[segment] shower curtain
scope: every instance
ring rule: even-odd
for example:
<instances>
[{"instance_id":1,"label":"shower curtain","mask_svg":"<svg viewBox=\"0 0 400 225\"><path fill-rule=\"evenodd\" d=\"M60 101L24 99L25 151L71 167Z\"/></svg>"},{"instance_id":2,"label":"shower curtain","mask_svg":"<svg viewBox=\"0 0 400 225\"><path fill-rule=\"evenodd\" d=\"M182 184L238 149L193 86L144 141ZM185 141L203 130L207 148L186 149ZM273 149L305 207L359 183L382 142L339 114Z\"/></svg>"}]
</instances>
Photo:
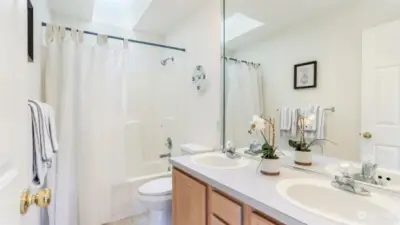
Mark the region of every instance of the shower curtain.
<instances>
[{"instance_id":1,"label":"shower curtain","mask_svg":"<svg viewBox=\"0 0 400 225\"><path fill-rule=\"evenodd\" d=\"M101 225L110 220L112 208L115 204L125 204L121 202L116 203L112 195L113 189L116 185L123 183L126 179L124 137L125 116L124 105L124 81L127 52L122 46L116 49L110 48L106 36L90 37L97 38L97 43L90 43L88 35L84 37L82 32L73 31L69 32L62 28L48 25L46 33L45 59L44 78L44 95L45 101L54 107L56 111L60 148L54 167L56 172L52 172L55 180L52 185L54 196L49 212L50 216L50 224L65 225ZM121 199L121 201L129 201L129 199Z\"/></svg>"},{"instance_id":2,"label":"shower curtain","mask_svg":"<svg viewBox=\"0 0 400 225\"><path fill-rule=\"evenodd\" d=\"M236 147L247 147L254 140L260 140L260 137L254 134L250 135L248 132L253 115L259 115L264 116L263 76L261 66L236 62L234 61L226 61L226 131L226 141L232 141Z\"/></svg>"}]
</instances>

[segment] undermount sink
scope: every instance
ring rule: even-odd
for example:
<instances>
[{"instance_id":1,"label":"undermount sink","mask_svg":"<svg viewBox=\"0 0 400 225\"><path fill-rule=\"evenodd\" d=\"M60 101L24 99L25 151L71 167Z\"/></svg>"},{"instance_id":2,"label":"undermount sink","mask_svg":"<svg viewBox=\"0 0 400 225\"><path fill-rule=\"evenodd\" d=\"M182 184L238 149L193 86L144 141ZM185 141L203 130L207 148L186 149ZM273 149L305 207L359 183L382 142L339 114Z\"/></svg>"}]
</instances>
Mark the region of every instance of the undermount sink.
<instances>
[{"instance_id":1,"label":"undermount sink","mask_svg":"<svg viewBox=\"0 0 400 225\"><path fill-rule=\"evenodd\" d=\"M250 161L247 159L242 157L233 159L226 156L225 154L221 153L204 153L206 154L195 155L191 157L192 162L206 167L217 169L235 169L244 167L248 165Z\"/></svg>"},{"instance_id":2,"label":"undermount sink","mask_svg":"<svg viewBox=\"0 0 400 225\"><path fill-rule=\"evenodd\" d=\"M386 188L391 189L396 191L400 191L400 172L392 170L390 170L382 168L378 168L376 174L376 176L381 176ZM339 171L340 169L340 164L336 163L332 164L328 164L325 168L325 169L329 174L333 175ZM353 174L358 173L360 173L361 169L361 165L359 164L354 164L349 170L349 172Z\"/></svg>"},{"instance_id":3,"label":"undermount sink","mask_svg":"<svg viewBox=\"0 0 400 225\"><path fill-rule=\"evenodd\" d=\"M400 216L399 212L400 206L400 199L398 199L384 195L371 192L371 196L362 196L334 188L333 188L328 180L312 179L300 179L288 179L281 181L277 184L277 189L280 195L293 204L302 209L308 211L317 215L325 217L339 223L359 225L374 225L378 224L393 225L400 225Z\"/></svg>"}]
</instances>

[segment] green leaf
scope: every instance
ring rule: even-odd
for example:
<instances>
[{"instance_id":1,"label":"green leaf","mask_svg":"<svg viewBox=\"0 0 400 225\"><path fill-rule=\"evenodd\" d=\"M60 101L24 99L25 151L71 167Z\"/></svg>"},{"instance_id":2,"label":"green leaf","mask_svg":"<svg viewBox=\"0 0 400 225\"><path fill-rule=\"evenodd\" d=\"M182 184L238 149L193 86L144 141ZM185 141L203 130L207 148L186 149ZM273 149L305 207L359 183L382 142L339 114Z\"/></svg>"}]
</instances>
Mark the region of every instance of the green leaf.
<instances>
[{"instance_id":1,"label":"green leaf","mask_svg":"<svg viewBox=\"0 0 400 225\"><path fill-rule=\"evenodd\" d=\"M295 141L293 140L289 140L289 146L293 148L298 148L300 146L300 142Z\"/></svg>"}]
</instances>

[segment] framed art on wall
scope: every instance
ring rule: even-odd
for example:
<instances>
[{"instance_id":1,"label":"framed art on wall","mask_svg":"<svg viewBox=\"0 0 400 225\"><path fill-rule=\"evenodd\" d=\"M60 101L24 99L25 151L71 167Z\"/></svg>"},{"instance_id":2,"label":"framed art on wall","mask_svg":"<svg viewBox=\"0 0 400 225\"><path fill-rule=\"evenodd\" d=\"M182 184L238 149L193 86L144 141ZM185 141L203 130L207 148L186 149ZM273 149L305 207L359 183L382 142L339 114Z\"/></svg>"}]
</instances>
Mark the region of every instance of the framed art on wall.
<instances>
[{"instance_id":1,"label":"framed art on wall","mask_svg":"<svg viewBox=\"0 0 400 225\"><path fill-rule=\"evenodd\" d=\"M309 62L298 64L297 63L294 67L294 89L298 89L315 88L317 87L317 61L311 61L313 62Z\"/></svg>"}]
</instances>

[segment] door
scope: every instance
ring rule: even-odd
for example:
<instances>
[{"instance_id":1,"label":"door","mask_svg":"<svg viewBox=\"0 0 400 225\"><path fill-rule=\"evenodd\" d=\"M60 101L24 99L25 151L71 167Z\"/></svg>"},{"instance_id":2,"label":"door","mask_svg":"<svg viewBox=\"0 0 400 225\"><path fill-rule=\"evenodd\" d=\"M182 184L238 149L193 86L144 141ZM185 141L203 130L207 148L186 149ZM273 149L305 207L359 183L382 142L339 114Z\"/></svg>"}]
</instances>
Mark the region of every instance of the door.
<instances>
[{"instance_id":1,"label":"door","mask_svg":"<svg viewBox=\"0 0 400 225\"><path fill-rule=\"evenodd\" d=\"M391 169L396 169L400 170L400 40L400 20L399 20L368 29L363 32L362 55L362 104L361 113L362 117L361 130L361 137L362 155L371 154L379 165Z\"/></svg>"},{"instance_id":2,"label":"door","mask_svg":"<svg viewBox=\"0 0 400 225\"><path fill-rule=\"evenodd\" d=\"M26 221L31 218L29 214L27 218L21 217L19 210L20 203L19 201L21 193L24 189L28 188L29 182L29 149L27 144L28 132L27 84L27 69L27 4L26 0L2 0L0 3L0 27L1 31L0 40L0 128L0 144L1 142L0 154L0 224L9 225L38 225L35 220Z\"/></svg>"},{"instance_id":3,"label":"door","mask_svg":"<svg viewBox=\"0 0 400 225\"><path fill-rule=\"evenodd\" d=\"M176 170L173 170L173 182L172 205L172 225L206 225L206 186L199 182Z\"/></svg>"}]
</instances>

